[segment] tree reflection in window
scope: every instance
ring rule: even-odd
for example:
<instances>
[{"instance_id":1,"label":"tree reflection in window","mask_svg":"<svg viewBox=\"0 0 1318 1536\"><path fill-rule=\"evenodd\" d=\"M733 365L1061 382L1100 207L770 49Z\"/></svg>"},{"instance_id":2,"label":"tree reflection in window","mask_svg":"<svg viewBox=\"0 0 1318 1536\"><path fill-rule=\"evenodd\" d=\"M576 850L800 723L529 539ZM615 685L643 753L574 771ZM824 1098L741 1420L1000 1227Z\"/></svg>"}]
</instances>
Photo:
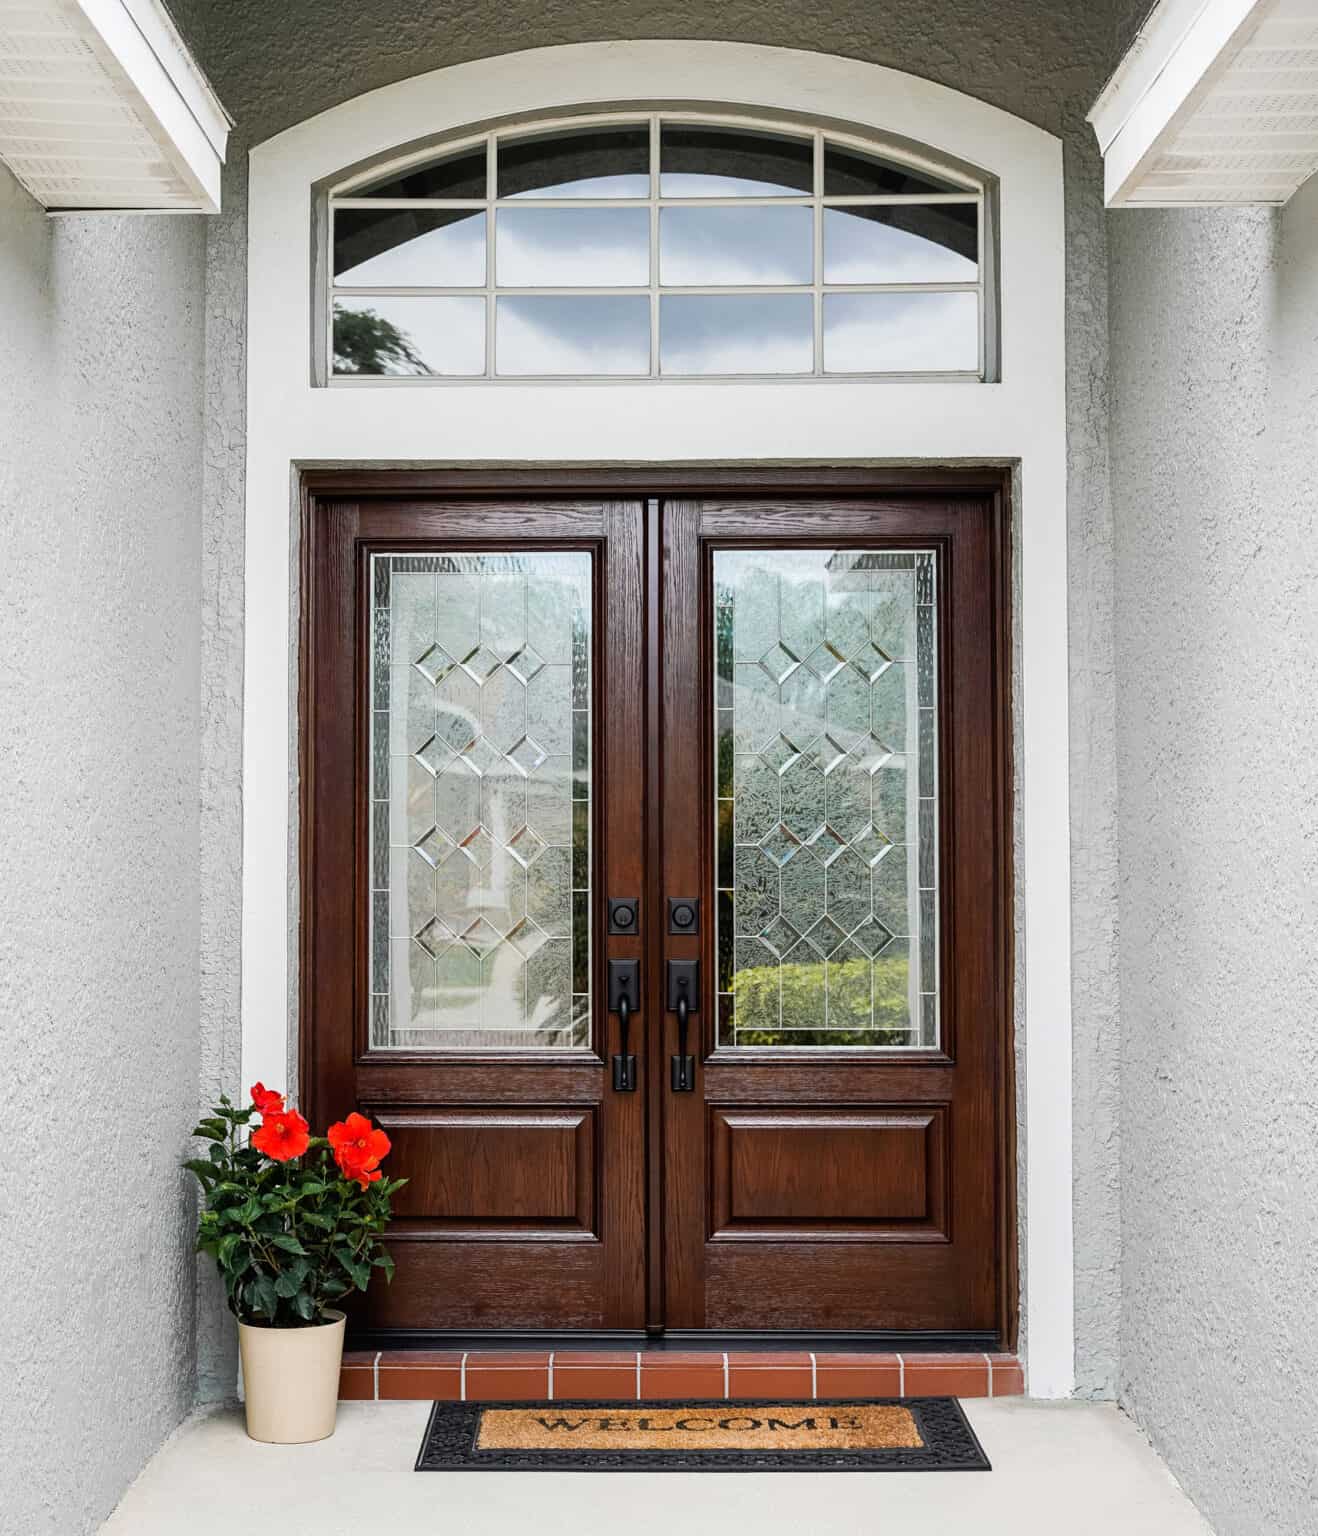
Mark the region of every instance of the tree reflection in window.
<instances>
[{"instance_id":1,"label":"tree reflection in window","mask_svg":"<svg viewBox=\"0 0 1318 1536\"><path fill-rule=\"evenodd\" d=\"M336 374L355 375L397 375L430 376L432 371L418 354L410 338L392 323L369 308L346 309L336 304L334 331L334 370Z\"/></svg>"}]
</instances>

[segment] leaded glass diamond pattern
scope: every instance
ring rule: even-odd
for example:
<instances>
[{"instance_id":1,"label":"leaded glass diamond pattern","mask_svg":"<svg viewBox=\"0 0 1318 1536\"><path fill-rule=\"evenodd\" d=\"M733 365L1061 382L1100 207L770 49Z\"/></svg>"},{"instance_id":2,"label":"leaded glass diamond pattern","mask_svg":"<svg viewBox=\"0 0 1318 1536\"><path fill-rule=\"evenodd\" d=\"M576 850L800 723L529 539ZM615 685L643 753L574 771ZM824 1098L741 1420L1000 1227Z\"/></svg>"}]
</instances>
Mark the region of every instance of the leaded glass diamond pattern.
<instances>
[{"instance_id":1,"label":"leaded glass diamond pattern","mask_svg":"<svg viewBox=\"0 0 1318 1536\"><path fill-rule=\"evenodd\" d=\"M720 1046L931 1048L938 1044L937 663L936 555L924 550L726 550L714 552L716 824L727 847L718 849L716 941Z\"/></svg>"},{"instance_id":2,"label":"leaded glass diamond pattern","mask_svg":"<svg viewBox=\"0 0 1318 1536\"><path fill-rule=\"evenodd\" d=\"M370 1041L373 1049L583 1048L590 1040L592 685L591 555L580 551L373 555L372 620L371 928Z\"/></svg>"}]
</instances>

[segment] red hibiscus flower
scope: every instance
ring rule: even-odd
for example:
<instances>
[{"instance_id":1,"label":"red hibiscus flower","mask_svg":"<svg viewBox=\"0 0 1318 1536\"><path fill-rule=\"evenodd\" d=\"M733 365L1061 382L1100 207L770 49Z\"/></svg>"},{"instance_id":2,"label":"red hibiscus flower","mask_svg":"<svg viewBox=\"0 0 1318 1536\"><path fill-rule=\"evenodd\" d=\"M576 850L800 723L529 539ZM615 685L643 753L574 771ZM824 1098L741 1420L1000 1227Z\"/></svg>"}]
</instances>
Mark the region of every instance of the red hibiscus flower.
<instances>
[{"instance_id":1,"label":"red hibiscus flower","mask_svg":"<svg viewBox=\"0 0 1318 1536\"><path fill-rule=\"evenodd\" d=\"M251 1137L251 1145L276 1162L285 1162L304 1155L309 1144L309 1123L296 1111L289 1108L266 1113L260 1127Z\"/></svg>"},{"instance_id":2,"label":"red hibiscus flower","mask_svg":"<svg viewBox=\"0 0 1318 1536\"><path fill-rule=\"evenodd\" d=\"M345 1178L356 1180L363 1189L380 1179L379 1162L390 1152L391 1144L386 1134L373 1126L368 1118L354 1111L346 1120L329 1126L327 1136L336 1161Z\"/></svg>"},{"instance_id":3,"label":"red hibiscus flower","mask_svg":"<svg viewBox=\"0 0 1318 1536\"><path fill-rule=\"evenodd\" d=\"M263 1115L270 1115L281 1111L285 1108L283 1095L267 1089L258 1081L250 1090L251 1100L256 1109Z\"/></svg>"}]
</instances>

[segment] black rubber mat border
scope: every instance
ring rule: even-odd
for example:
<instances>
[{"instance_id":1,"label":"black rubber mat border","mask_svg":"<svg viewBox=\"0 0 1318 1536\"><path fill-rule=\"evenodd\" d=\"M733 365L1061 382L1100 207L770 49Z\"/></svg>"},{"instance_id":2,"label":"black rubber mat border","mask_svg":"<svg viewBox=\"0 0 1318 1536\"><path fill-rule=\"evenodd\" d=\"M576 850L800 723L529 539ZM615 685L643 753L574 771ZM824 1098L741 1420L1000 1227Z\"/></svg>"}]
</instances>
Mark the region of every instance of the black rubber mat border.
<instances>
[{"instance_id":1,"label":"black rubber mat border","mask_svg":"<svg viewBox=\"0 0 1318 1536\"><path fill-rule=\"evenodd\" d=\"M601 1472L667 1471L680 1472L748 1472L835 1471L839 1472L990 1471L992 1467L958 1400L950 1397L920 1397L784 1402L780 1399L738 1400L698 1405L705 1410L736 1411L772 1406L810 1409L899 1406L911 1411L925 1445L919 1448L885 1448L854 1450L561 1450L476 1450L475 1442L481 1415L487 1409L545 1410L550 1413L648 1408L661 1411L673 1404L596 1400L586 1401L433 1403L415 1466L415 1471L568 1471Z\"/></svg>"}]
</instances>

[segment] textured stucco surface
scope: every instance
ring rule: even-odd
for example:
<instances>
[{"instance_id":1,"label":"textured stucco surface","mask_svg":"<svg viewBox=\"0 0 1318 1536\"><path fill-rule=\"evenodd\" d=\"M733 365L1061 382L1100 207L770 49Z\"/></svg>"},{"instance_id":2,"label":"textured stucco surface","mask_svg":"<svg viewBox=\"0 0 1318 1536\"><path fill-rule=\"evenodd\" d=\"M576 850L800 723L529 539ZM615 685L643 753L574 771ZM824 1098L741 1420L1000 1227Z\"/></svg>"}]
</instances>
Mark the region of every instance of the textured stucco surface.
<instances>
[{"instance_id":1,"label":"textured stucco surface","mask_svg":"<svg viewBox=\"0 0 1318 1536\"><path fill-rule=\"evenodd\" d=\"M1126 1L900 0L880 8L864 0L815 0L803 8L772 0L674 0L660 8L629 0L576 0L550 7L533 0L497 0L469 7L426 0L227 1L171 0L178 19L234 118L222 217L209 226L207 267L206 630L203 658L204 950L202 988L203 1084L236 1087L239 864L241 616L246 153L250 146L340 101L416 73L492 54L553 44L632 37L723 39L819 50L904 69L974 95L1058 134L1065 140L1067 178L1072 686L1072 750L1074 910L1077 1381L1084 1394L1109 1395L1116 1375L1118 1213L1115 798L1111 632L1110 515L1107 478L1107 355L1106 262L1099 159L1084 116L1143 7ZM203 1381L232 1379L229 1362L203 1348Z\"/></svg>"},{"instance_id":2,"label":"textured stucco surface","mask_svg":"<svg viewBox=\"0 0 1318 1536\"><path fill-rule=\"evenodd\" d=\"M4 1247L0 1350L9 1381L0 1472L0 1530L28 1536L68 1536L97 1527L145 1460L193 1403L193 1194L179 1165L191 1125L198 1071L198 742L203 228L196 218L48 218L0 166L0 522L5 598L0 607L0 712L7 724L0 746L0 1018L5 1019L4 1136L0 1138L0 1241Z\"/></svg>"},{"instance_id":3,"label":"textured stucco surface","mask_svg":"<svg viewBox=\"0 0 1318 1536\"><path fill-rule=\"evenodd\" d=\"M1318 458L1318 182L1310 182L1281 214L1266 209L1122 213L1111 215L1114 487L1121 898L1123 1253L1120 1395L1221 1536L1311 1536L1318 1518L1318 1412L1311 1387L1318 1364L1313 1294L1318 1268L1318 1097L1311 1067L1318 1053L1318 990L1314 962L1318 912L1318 706Z\"/></svg>"}]
</instances>

